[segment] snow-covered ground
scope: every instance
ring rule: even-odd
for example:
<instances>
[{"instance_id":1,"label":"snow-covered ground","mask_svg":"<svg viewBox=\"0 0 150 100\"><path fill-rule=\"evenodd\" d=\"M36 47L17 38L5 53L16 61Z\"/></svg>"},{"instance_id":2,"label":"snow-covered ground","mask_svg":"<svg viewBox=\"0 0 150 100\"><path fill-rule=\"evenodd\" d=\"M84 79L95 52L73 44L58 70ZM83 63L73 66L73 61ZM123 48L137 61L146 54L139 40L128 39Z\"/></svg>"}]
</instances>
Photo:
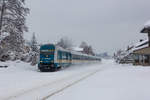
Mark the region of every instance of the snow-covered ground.
<instances>
[{"instance_id":1,"label":"snow-covered ground","mask_svg":"<svg viewBox=\"0 0 150 100\"><path fill-rule=\"evenodd\" d=\"M18 61L14 62L0 63L0 65L5 65L5 64L9 66L8 68L0 68L0 100L56 100L149 100L150 98L150 86L149 88L150 82L150 67L135 66L129 65L121 65L117 64L112 60L103 60L102 63L97 64L83 65L72 66L63 70L55 72L48 72L44 73L37 70L37 67L21 62Z\"/></svg>"},{"instance_id":2,"label":"snow-covered ground","mask_svg":"<svg viewBox=\"0 0 150 100\"><path fill-rule=\"evenodd\" d=\"M48 99L49 100L150 100L150 67L146 67L127 65L119 65L112 62L107 62L103 64L106 65L107 65L107 69L105 69L99 72L85 80L58 94ZM109 65L109 69L108 67Z\"/></svg>"}]
</instances>

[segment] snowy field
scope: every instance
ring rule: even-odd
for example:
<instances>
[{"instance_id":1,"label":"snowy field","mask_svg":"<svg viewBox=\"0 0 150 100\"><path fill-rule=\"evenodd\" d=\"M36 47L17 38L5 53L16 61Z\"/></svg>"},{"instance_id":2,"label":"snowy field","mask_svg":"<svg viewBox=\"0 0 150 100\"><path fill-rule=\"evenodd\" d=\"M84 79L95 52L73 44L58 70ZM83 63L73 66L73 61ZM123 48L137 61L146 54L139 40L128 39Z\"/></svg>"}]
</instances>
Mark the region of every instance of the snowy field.
<instances>
[{"instance_id":1,"label":"snowy field","mask_svg":"<svg viewBox=\"0 0 150 100\"><path fill-rule=\"evenodd\" d=\"M18 61L14 62L0 63L2 65L7 65L10 67L6 68L0 68L0 100L149 100L150 98L150 86L149 88L150 82L150 67L135 66L129 65L121 65L117 64L112 60L103 60L101 63L97 64L84 65L72 66L63 70L55 72L48 72L44 73L37 70L37 67L21 62Z\"/></svg>"}]
</instances>

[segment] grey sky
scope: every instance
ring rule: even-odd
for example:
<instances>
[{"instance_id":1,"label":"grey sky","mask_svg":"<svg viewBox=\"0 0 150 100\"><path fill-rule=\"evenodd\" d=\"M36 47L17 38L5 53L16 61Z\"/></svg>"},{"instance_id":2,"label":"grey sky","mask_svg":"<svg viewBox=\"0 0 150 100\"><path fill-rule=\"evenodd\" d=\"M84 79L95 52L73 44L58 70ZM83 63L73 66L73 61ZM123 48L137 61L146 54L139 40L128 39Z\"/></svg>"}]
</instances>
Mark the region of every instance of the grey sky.
<instances>
[{"instance_id":1,"label":"grey sky","mask_svg":"<svg viewBox=\"0 0 150 100\"><path fill-rule=\"evenodd\" d=\"M31 10L30 14L27 19L27 23L29 26L30 32L26 34L25 35L26 39L31 37L31 33L35 32L38 40L40 42L51 42L53 43L57 41L63 36L67 36L73 40L76 45L80 44L81 41L86 41L91 45L98 51L100 52L104 52L106 51L112 53L116 50L120 48L124 48L129 44L136 42L140 39L143 38L147 38L146 35L139 33L145 22L150 19L150 14L149 12L150 8L149 3L150 5L150 0L27 0L27 2L26 2L28 6Z\"/></svg>"}]
</instances>

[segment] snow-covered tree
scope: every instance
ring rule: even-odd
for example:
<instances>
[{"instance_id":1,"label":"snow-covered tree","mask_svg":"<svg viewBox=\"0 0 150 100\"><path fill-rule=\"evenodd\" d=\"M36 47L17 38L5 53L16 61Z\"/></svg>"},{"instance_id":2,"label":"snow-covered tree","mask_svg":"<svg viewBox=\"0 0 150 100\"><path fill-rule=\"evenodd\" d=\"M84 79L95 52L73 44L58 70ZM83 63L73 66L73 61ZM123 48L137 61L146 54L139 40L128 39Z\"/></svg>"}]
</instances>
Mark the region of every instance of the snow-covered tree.
<instances>
[{"instance_id":1,"label":"snow-covered tree","mask_svg":"<svg viewBox=\"0 0 150 100\"><path fill-rule=\"evenodd\" d=\"M83 53L91 55L95 55L93 51L93 50L92 46L89 46L86 42L82 42L80 46L82 49L83 47Z\"/></svg>"},{"instance_id":2,"label":"snow-covered tree","mask_svg":"<svg viewBox=\"0 0 150 100\"><path fill-rule=\"evenodd\" d=\"M8 51L17 52L23 52L24 47L24 43L23 34L26 30L27 32L27 28L25 24L26 18L25 18L29 12L29 9L25 7L25 0L0 0L0 42L1 44L0 51L3 51L4 53L1 53L0 57L5 53L7 53ZM3 39L2 37L5 35L5 36Z\"/></svg>"},{"instance_id":3,"label":"snow-covered tree","mask_svg":"<svg viewBox=\"0 0 150 100\"><path fill-rule=\"evenodd\" d=\"M25 22L26 18L25 18L29 12L29 9L25 7L25 0L0 0L0 30L1 34L6 32L7 33L11 34L12 33L17 33L15 34L24 33L22 32L27 31L27 26L26 28Z\"/></svg>"},{"instance_id":4,"label":"snow-covered tree","mask_svg":"<svg viewBox=\"0 0 150 100\"><path fill-rule=\"evenodd\" d=\"M30 43L31 47L31 50L34 52L38 52L38 49L37 44L38 46L37 41L35 35L35 34L34 32L31 40L31 45Z\"/></svg>"},{"instance_id":5,"label":"snow-covered tree","mask_svg":"<svg viewBox=\"0 0 150 100\"><path fill-rule=\"evenodd\" d=\"M61 41L58 41L56 45L57 45L65 49L71 49L73 47L73 43L68 37L64 37L59 40Z\"/></svg>"},{"instance_id":6,"label":"snow-covered tree","mask_svg":"<svg viewBox=\"0 0 150 100\"><path fill-rule=\"evenodd\" d=\"M39 52L38 45L35 35L35 33L33 33L33 34L30 45L31 45L31 50L30 54L31 58L31 65L36 65L38 61Z\"/></svg>"}]
</instances>

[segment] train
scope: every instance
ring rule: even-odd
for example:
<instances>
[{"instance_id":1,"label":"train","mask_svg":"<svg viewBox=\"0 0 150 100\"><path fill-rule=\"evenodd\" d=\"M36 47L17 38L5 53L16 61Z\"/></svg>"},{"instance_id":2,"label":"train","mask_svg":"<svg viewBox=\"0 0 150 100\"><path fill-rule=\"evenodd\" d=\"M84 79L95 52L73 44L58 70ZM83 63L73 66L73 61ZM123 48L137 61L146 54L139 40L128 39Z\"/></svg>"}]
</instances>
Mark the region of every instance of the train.
<instances>
[{"instance_id":1,"label":"train","mask_svg":"<svg viewBox=\"0 0 150 100\"><path fill-rule=\"evenodd\" d=\"M83 54L83 53L71 50L67 50L60 47L56 45L52 44L45 44L40 46L40 54L39 59L38 68L41 72L50 71L56 71L62 68L62 67L66 67L74 64L80 64L92 62L97 62L101 61L101 58L94 56L86 54Z\"/></svg>"}]
</instances>

